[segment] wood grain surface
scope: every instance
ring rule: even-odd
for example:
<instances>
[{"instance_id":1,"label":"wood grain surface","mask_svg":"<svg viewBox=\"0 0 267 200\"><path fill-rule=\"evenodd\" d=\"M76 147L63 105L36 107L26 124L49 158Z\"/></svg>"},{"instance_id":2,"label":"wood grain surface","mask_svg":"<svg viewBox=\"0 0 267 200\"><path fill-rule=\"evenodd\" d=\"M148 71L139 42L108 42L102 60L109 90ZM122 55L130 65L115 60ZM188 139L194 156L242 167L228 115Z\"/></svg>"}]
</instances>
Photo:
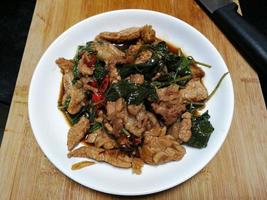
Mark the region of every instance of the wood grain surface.
<instances>
[{"instance_id":1,"label":"wood grain surface","mask_svg":"<svg viewBox=\"0 0 267 200\"><path fill-rule=\"evenodd\" d=\"M88 199L97 200L126 199L162 199L166 200L183 199L266 199L267 195L267 114L258 78L254 71L202 10L193 0L115 0L37 0L37 1L22 61L0 152L0 199L18 199L22 200L41 199ZM41 151L33 136L28 117L28 91L32 74L41 56L52 41L69 27L83 19L102 12L126 8L138 8L154 10L169 14L181 19L193 26L201 32L212 42L222 55L232 76L235 94L235 108L233 120L229 134L221 149L211 162L200 172L189 180L182 184L166 191L150 195L138 197L123 197L110 195L98 192L82 186L71 180L56 169Z\"/></svg>"}]
</instances>

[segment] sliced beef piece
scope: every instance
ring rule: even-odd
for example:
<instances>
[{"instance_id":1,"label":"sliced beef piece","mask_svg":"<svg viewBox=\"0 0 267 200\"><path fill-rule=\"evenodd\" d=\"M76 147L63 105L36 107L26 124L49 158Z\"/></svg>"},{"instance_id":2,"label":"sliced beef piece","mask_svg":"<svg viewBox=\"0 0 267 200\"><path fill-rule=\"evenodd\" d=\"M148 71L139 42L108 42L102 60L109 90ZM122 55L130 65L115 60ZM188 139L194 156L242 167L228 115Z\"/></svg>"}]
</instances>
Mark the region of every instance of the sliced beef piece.
<instances>
[{"instance_id":1,"label":"sliced beef piece","mask_svg":"<svg viewBox=\"0 0 267 200\"><path fill-rule=\"evenodd\" d=\"M122 43L139 39L140 38L146 43L151 43L155 41L155 31L153 30L151 25L146 25L143 27L133 27L122 30L118 32L104 32L100 33L97 37L98 41L100 39L108 41L114 43Z\"/></svg>"},{"instance_id":2,"label":"sliced beef piece","mask_svg":"<svg viewBox=\"0 0 267 200\"><path fill-rule=\"evenodd\" d=\"M204 100L208 97L208 93L206 87L202 84L201 79L197 78L193 78L195 79L192 79L187 83L185 88L180 90L180 95L184 102L196 102Z\"/></svg>"},{"instance_id":3,"label":"sliced beef piece","mask_svg":"<svg viewBox=\"0 0 267 200\"><path fill-rule=\"evenodd\" d=\"M133 159L127 155L121 152L119 151L121 150L106 150L102 148L98 148L90 145L91 146L84 146L77 149L69 153L68 155L69 159L71 157L79 157L90 158L99 161L103 161L108 163L114 166L124 168L131 168Z\"/></svg>"},{"instance_id":4,"label":"sliced beef piece","mask_svg":"<svg viewBox=\"0 0 267 200\"><path fill-rule=\"evenodd\" d=\"M70 92L73 87L72 82L73 78L73 74L70 70L68 73L67 71L64 75L63 73L63 79L62 77L63 85L64 93L61 104L64 105L65 102L67 97L70 96Z\"/></svg>"},{"instance_id":5,"label":"sliced beef piece","mask_svg":"<svg viewBox=\"0 0 267 200\"><path fill-rule=\"evenodd\" d=\"M159 125L155 126L149 130L148 130L143 134L146 136L162 136L166 135L166 130L167 130L166 126L162 126Z\"/></svg>"},{"instance_id":6,"label":"sliced beef piece","mask_svg":"<svg viewBox=\"0 0 267 200\"><path fill-rule=\"evenodd\" d=\"M182 118L181 122L176 122L168 129L167 134L172 135L179 143L186 142L190 139L192 134L191 130L192 124L191 117L192 119L192 114L188 112L186 112L180 117Z\"/></svg>"},{"instance_id":7,"label":"sliced beef piece","mask_svg":"<svg viewBox=\"0 0 267 200\"><path fill-rule=\"evenodd\" d=\"M191 71L193 75L193 78L201 78L205 76L205 72L199 67L194 65L191 67Z\"/></svg>"},{"instance_id":8,"label":"sliced beef piece","mask_svg":"<svg viewBox=\"0 0 267 200\"><path fill-rule=\"evenodd\" d=\"M151 136L145 136L143 145L140 149L140 156L142 160L146 163L154 165L165 163L170 161L181 160L185 153L185 148L175 141L174 137L170 135L166 135L164 136L157 137Z\"/></svg>"},{"instance_id":9,"label":"sliced beef piece","mask_svg":"<svg viewBox=\"0 0 267 200\"><path fill-rule=\"evenodd\" d=\"M152 56L152 52L148 50L145 50L141 52L138 56L135 61L135 64L138 64L145 63L150 60Z\"/></svg>"},{"instance_id":10,"label":"sliced beef piece","mask_svg":"<svg viewBox=\"0 0 267 200\"><path fill-rule=\"evenodd\" d=\"M136 116L139 111L140 113L141 108L142 110L144 105L142 104L136 105L132 104L127 106L128 113L135 116L135 114Z\"/></svg>"},{"instance_id":11,"label":"sliced beef piece","mask_svg":"<svg viewBox=\"0 0 267 200\"><path fill-rule=\"evenodd\" d=\"M137 111L136 115L128 115L128 119L125 125L125 128L130 132L136 136L139 137L141 137L143 132L146 131L146 126L148 119L147 113L145 109L144 105L142 105L138 113ZM129 107L128 105L128 109L129 111ZM131 111L131 107L130 105L130 109Z\"/></svg>"},{"instance_id":12,"label":"sliced beef piece","mask_svg":"<svg viewBox=\"0 0 267 200\"><path fill-rule=\"evenodd\" d=\"M68 148L69 152L70 151L80 143L83 138L84 138L86 134L90 124L88 119L82 116L78 123L73 126L69 129L68 136L67 144Z\"/></svg>"},{"instance_id":13,"label":"sliced beef piece","mask_svg":"<svg viewBox=\"0 0 267 200\"><path fill-rule=\"evenodd\" d=\"M169 125L175 122L181 115L186 109L185 103L184 105L180 96L179 89L178 85L171 85L165 88L157 89L158 101L156 102L151 104L152 107L155 112L155 113L160 114L163 118L165 122L166 125Z\"/></svg>"},{"instance_id":14,"label":"sliced beef piece","mask_svg":"<svg viewBox=\"0 0 267 200\"><path fill-rule=\"evenodd\" d=\"M141 34L141 28L137 27L132 27L130 28L129 28L122 30L118 32L103 32L98 35L99 38L115 43L123 43L127 41L131 41L139 38Z\"/></svg>"},{"instance_id":15,"label":"sliced beef piece","mask_svg":"<svg viewBox=\"0 0 267 200\"><path fill-rule=\"evenodd\" d=\"M105 149L112 149L116 147L118 147L117 146L116 142L107 135L103 130L104 129L99 129L93 132L94 133L89 133L85 141L86 142L90 144L94 144L95 146L99 148L102 147Z\"/></svg>"},{"instance_id":16,"label":"sliced beef piece","mask_svg":"<svg viewBox=\"0 0 267 200\"><path fill-rule=\"evenodd\" d=\"M128 114L126 106L126 104L123 98L120 98L114 102L112 102L108 101L106 105L107 114L107 118L112 126L113 131L112 132L116 137L120 135L121 130L127 122L128 120Z\"/></svg>"},{"instance_id":17,"label":"sliced beef piece","mask_svg":"<svg viewBox=\"0 0 267 200\"><path fill-rule=\"evenodd\" d=\"M155 34L156 36L155 30L153 30L151 25L146 25L142 28L141 32L141 36L142 40L146 43L153 43L155 41L156 37Z\"/></svg>"},{"instance_id":18,"label":"sliced beef piece","mask_svg":"<svg viewBox=\"0 0 267 200\"><path fill-rule=\"evenodd\" d=\"M81 59L79 60L78 67L78 71L83 75L92 75L94 71L94 66L96 59L95 55L91 55L86 52L85 51L82 55Z\"/></svg>"},{"instance_id":19,"label":"sliced beef piece","mask_svg":"<svg viewBox=\"0 0 267 200\"><path fill-rule=\"evenodd\" d=\"M68 60L64 58L58 58L56 61L56 63L59 67L60 68L62 73L64 74L68 72L72 71L73 67L73 63L74 64L72 60Z\"/></svg>"},{"instance_id":20,"label":"sliced beef piece","mask_svg":"<svg viewBox=\"0 0 267 200\"><path fill-rule=\"evenodd\" d=\"M79 88L73 87L70 92L70 102L68 107L67 110L70 114L74 114L78 113L85 104L85 102L84 102L86 99L84 92L82 88Z\"/></svg>"},{"instance_id":21,"label":"sliced beef piece","mask_svg":"<svg viewBox=\"0 0 267 200\"><path fill-rule=\"evenodd\" d=\"M140 74L134 74L130 75L130 82L137 84L143 84L144 82L144 75Z\"/></svg>"},{"instance_id":22,"label":"sliced beef piece","mask_svg":"<svg viewBox=\"0 0 267 200\"><path fill-rule=\"evenodd\" d=\"M111 44L106 42L94 42L93 45L94 50L98 51L97 52L97 57L106 63L124 63L125 61L125 53L119 50L118 48Z\"/></svg>"},{"instance_id":23,"label":"sliced beef piece","mask_svg":"<svg viewBox=\"0 0 267 200\"><path fill-rule=\"evenodd\" d=\"M128 49L126 54L128 55L126 56L131 56L136 57L139 52L141 47L142 47L143 43L142 41L138 41L136 44L132 45L130 45Z\"/></svg>"}]
</instances>

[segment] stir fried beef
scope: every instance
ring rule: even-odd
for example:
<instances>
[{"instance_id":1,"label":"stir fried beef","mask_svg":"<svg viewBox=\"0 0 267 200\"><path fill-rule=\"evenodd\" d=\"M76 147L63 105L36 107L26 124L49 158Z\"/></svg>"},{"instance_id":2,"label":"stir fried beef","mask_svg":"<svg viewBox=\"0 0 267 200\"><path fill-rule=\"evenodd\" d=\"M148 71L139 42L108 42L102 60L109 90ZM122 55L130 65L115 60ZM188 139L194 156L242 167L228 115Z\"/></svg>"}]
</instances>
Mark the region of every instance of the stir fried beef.
<instances>
[{"instance_id":1,"label":"stir fried beef","mask_svg":"<svg viewBox=\"0 0 267 200\"><path fill-rule=\"evenodd\" d=\"M98 35L99 38L106 40L110 42L117 43L122 43L134 40L141 38L145 43L150 43L154 42L155 38L155 32L152 28L152 26L146 25L145 26L140 28L138 27L127 28L127 29L117 32L103 32Z\"/></svg>"},{"instance_id":2,"label":"stir fried beef","mask_svg":"<svg viewBox=\"0 0 267 200\"><path fill-rule=\"evenodd\" d=\"M145 62L149 61L152 56L152 52L148 50L144 50L146 51L142 51L136 59L135 62L135 64L145 63Z\"/></svg>"},{"instance_id":3,"label":"stir fried beef","mask_svg":"<svg viewBox=\"0 0 267 200\"><path fill-rule=\"evenodd\" d=\"M99 161L103 161L108 163L114 166L122 168L131 168L133 164L134 170L135 172L136 170L138 174L139 173L143 165L142 161L138 159L134 159L126 154L118 150L106 150L102 148L98 148L93 146L84 146L70 152L68 155L69 158L74 157L79 157L90 158Z\"/></svg>"},{"instance_id":4,"label":"stir fried beef","mask_svg":"<svg viewBox=\"0 0 267 200\"><path fill-rule=\"evenodd\" d=\"M124 30L117 32L103 32L99 34L99 37L105 40L116 43L122 43L128 41L134 40L139 38L141 34L140 32L140 28L136 27L131 27L133 28L128 28Z\"/></svg>"},{"instance_id":5,"label":"stir fried beef","mask_svg":"<svg viewBox=\"0 0 267 200\"><path fill-rule=\"evenodd\" d=\"M105 149L112 149L116 147L117 146L116 142L107 135L102 129L99 129L94 132L88 135L84 142L86 142L90 144L94 144L95 146L99 148L101 147Z\"/></svg>"},{"instance_id":6,"label":"stir fried beef","mask_svg":"<svg viewBox=\"0 0 267 200\"><path fill-rule=\"evenodd\" d=\"M191 120L192 114L188 112L186 112L180 117L182 118L181 122L176 122L169 128L167 133L170 135L172 135L175 139L181 143L183 142L187 142L191 137L192 133L191 132L192 123Z\"/></svg>"},{"instance_id":7,"label":"stir fried beef","mask_svg":"<svg viewBox=\"0 0 267 200\"><path fill-rule=\"evenodd\" d=\"M74 64L71 60L68 60L64 58L58 58L56 61L56 63L59 67L60 68L62 73L65 74L68 72L72 71L73 67L73 63Z\"/></svg>"},{"instance_id":8,"label":"stir fried beef","mask_svg":"<svg viewBox=\"0 0 267 200\"><path fill-rule=\"evenodd\" d=\"M190 102L196 102L204 100L208 97L208 93L206 87L204 86L199 78L195 78L195 79L190 80L187 84L185 88L180 90L180 94L183 100Z\"/></svg>"},{"instance_id":9,"label":"stir fried beef","mask_svg":"<svg viewBox=\"0 0 267 200\"><path fill-rule=\"evenodd\" d=\"M185 154L185 150L183 146L182 146L177 142L175 140L171 135L166 135L164 136L155 137L153 136L145 136L144 140L144 144L142 148L140 150L140 155L141 159L150 164L161 164L167 162L176 160L180 160L184 155Z\"/></svg>"},{"instance_id":10,"label":"stir fried beef","mask_svg":"<svg viewBox=\"0 0 267 200\"><path fill-rule=\"evenodd\" d=\"M166 124L169 125L175 122L180 115L186 110L186 108L185 104L183 104L180 94L179 87L176 85L171 85L165 88L157 89L158 98L159 96L158 102L152 103L152 107L153 109L156 113L161 115L165 121Z\"/></svg>"},{"instance_id":11,"label":"stir fried beef","mask_svg":"<svg viewBox=\"0 0 267 200\"><path fill-rule=\"evenodd\" d=\"M78 88L74 87L70 90L70 102L68 107L67 110L70 114L75 114L79 112L81 109L83 105L84 107L85 96L84 92L82 88Z\"/></svg>"},{"instance_id":12,"label":"stir fried beef","mask_svg":"<svg viewBox=\"0 0 267 200\"><path fill-rule=\"evenodd\" d=\"M106 42L94 42L93 45L94 50L98 53L97 54L98 58L107 63L112 63L112 62L116 63L120 63L124 61L125 59L125 53L119 50L118 48L111 44Z\"/></svg>"},{"instance_id":13,"label":"stir fried beef","mask_svg":"<svg viewBox=\"0 0 267 200\"><path fill-rule=\"evenodd\" d=\"M89 124L90 124L88 119L84 117L82 117L79 121L78 123L71 127L68 133L68 137L67 144L69 150L71 150L80 143L83 138L84 138L87 133L87 129L89 128Z\"/></svg>"},{"instance_id":14,"label":"stir fried beef","mask_svg":"<svg viewBox=\"0 0 267 200\"><path fill-rule=\"evenodd\" d=\"M55 60L62 73L62 96L59 102L59 107L66 115L72 125L69 130L67 139L68 157L82 157L108 163L114 166L124 168L132 168L134 173L139 174L144 163L155 165L181 160L186 152L184 145L202 148L206 146L210 135L214 129L209 121L209 116L207 112L202 115L198 115L198 111L208 98L208 92L202 81L205 74L201 68L195 65L196 61L191 57L186 57L179 51L174 51L163 41L156 38L156 34L151 25L146 25L142 27L133 27L117 32L103 32L96 36L95 40L88 42L83 46L79 46L76 54L73 59L69 60L62 58ZM84 145L76 149L77 144Z\"/></svg>"},{"instance_id":15,"label":"stir fried beef","mask_svg":"<svg viewBox=\"0 0 267 200\"><path fill-rule=\"evenodd\" d=\"M146 25L142 28L141 32L141 36L142 40L146 43L151 43L155 41L155 36L156 34L154 30L153 30L151 25Z\"/></svg>"}]
</instances>

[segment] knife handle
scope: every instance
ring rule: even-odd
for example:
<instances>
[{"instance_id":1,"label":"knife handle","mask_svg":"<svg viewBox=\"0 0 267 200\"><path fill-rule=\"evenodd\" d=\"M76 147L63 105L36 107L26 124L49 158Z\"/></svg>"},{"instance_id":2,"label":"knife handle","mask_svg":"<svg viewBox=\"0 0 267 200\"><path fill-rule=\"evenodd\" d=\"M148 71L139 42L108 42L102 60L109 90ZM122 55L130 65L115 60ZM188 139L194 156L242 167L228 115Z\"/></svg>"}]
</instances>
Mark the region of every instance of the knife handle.
<instances>
[{"instance_id":1,"label":"knife handle","mask_svg":"<svg viewBox=\"0 0 267 200\"><path fill-rule=\"evenodd\" d=\"M227 5L214 11L212 15L217 24L222 30L232 41L232 42L237 44L242 52L248 57L249 61L253 62L253 67L257 73L262 75L267 73L267 37L264 35L253 26L243 19L237 12L238 7L235 3L231 3Z\"/></svg>"}]
</instances>

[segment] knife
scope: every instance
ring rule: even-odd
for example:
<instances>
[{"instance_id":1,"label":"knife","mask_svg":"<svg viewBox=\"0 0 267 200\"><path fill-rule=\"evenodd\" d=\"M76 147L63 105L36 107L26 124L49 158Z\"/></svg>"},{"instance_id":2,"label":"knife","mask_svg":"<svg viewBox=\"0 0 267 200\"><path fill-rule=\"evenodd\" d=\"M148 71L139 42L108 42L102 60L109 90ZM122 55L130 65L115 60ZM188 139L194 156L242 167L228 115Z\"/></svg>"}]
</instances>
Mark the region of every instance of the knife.
<instances>
[{"instance_id":1,"label":"knife","mask_svg":"<svg viewBox=\"0 0 267 200\"><path fill-rule=\"evenodd\" d=\"M259 75L267 75L267 37L248 22L241 17L237 12L238 7L236 3L231 0L198 0L199 3L206 8L210 15L214 20L219 27L230 40L238 46L240 50L248 60L253 63L253 67Z\"/></svg>"}]
</instances>

